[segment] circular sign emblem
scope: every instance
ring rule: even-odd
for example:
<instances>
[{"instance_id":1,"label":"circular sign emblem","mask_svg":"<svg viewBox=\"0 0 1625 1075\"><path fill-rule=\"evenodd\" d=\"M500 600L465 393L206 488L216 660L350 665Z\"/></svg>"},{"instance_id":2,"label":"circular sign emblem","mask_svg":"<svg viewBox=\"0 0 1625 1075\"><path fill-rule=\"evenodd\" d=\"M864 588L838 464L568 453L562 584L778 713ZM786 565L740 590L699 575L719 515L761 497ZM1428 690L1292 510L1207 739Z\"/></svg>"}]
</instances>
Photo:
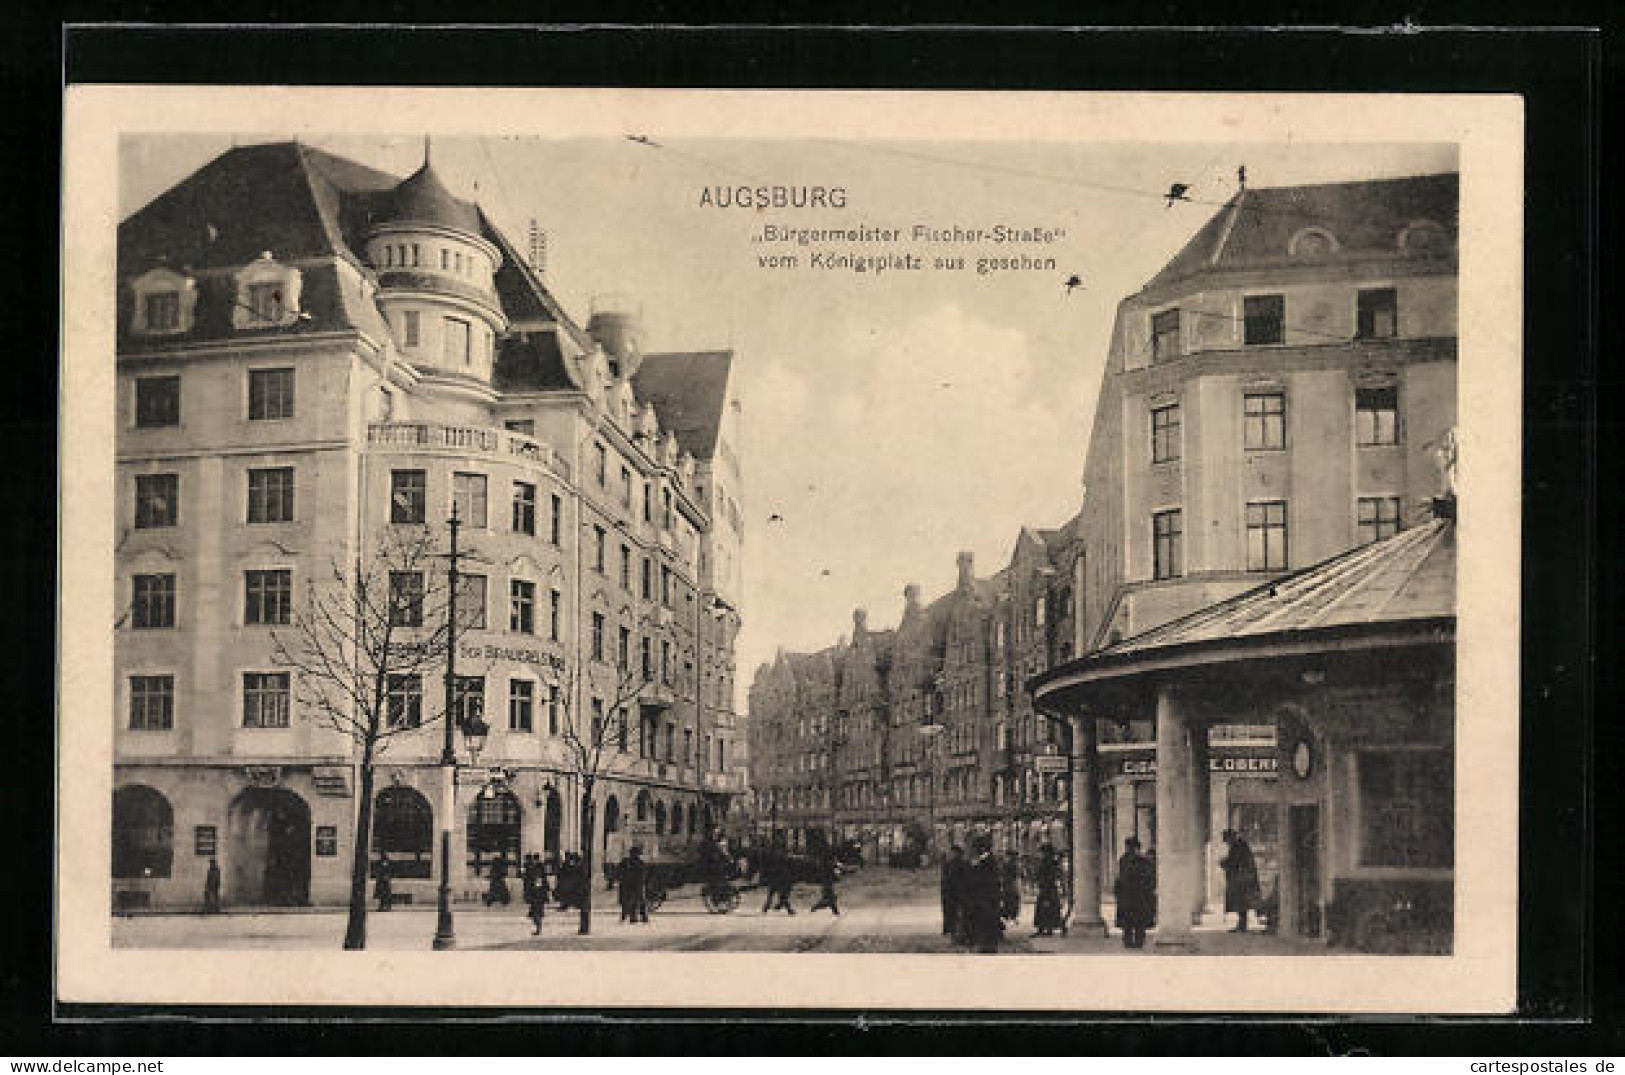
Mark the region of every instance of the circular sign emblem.
<instances>
[{"instance_id":1,"label":"circular sign emblem","mask_svg":"<svg viewBox=\"0 0 1625 1075\"><path fill-rule=\"evenodd\" d=\"M1294 745L1291 758L1293 771L1298 778L1305 779L1311 774L1313 766L1313 757L1310 744L1307 739L1299 739Z\"/></svg>"}]
</instances>

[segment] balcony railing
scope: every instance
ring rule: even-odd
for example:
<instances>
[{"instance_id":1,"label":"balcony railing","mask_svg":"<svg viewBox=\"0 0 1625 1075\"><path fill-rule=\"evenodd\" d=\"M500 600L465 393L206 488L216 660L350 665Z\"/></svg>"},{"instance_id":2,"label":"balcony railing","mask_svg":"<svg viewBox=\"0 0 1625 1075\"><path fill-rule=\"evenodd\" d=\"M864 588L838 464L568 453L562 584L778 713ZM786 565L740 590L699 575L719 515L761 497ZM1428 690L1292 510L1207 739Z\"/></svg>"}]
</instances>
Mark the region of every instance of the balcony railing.
<instances>
[{"instance_id":1,"label":"balcony railing","mask_svg":"<svg viewBox=\"0 0 1625 1075\"><path fill-rule=\"evenodd\" d=\"M386 448L406 448L479 454L520 459L541 465L565 478L569 477L569 463L547 444L532 437L512 431L424 422L369 423L368 445Z\"/></svg>"}]
</instances>

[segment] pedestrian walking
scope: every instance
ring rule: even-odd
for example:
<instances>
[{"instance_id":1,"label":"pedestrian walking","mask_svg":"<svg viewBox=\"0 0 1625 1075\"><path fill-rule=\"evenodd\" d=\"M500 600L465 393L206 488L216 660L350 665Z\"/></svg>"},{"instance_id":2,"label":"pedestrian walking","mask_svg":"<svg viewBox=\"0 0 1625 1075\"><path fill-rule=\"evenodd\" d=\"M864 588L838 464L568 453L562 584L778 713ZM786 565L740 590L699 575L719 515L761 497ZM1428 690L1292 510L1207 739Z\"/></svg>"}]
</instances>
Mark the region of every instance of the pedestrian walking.
<instances>
[{"instance_id":1,"label":"pedestrian walking","mask_svg":"<svg viewBox=\"0 0 1625 1075\"><path fill-rule=\"evenodd\" d=\"M1130 836L1124 842L1125 851L1119 860L1114 892L1116 897L1116 923L1123 933L1124 948L1136 949L1144 947L1146 932L1155 922L1155 874L1153 862L1140 852L1141 844L1137 838Z\"/></svg>"},{"instance_id":2,"label":"pedestrian walking","mask_svg":"<svg viewBox=\"0 0 1625 1075\"><path fill-rule=\"evenodd\" d=\"M1237 913L1237 923L1232 932L1243 933L1248 931L1248 913L1257 908L1262 900L1255 858L1246 840L1236 830L1226 829L1221 836L1229 851L1219 863L1226 876L1225 911Z\"/></svg>"},{"instance_id":3,"label":"pedestrian walking","mask_svg":"<svg viewBox=\"0 0 1625 1075\"><path fill-rule=\"evenodd\" d=\"M1003 925L1000 915L1001 870L992 848L991 838L979 835L973 845L975 854L968 872L965 911L969 921L969 932L976 951L982 954L996 954L1003 934Z\"/></svg>"},{"instance_id":4,"label":"pedestrian walking","mask_svg":"<svg viewBox=\"0 0 1625 1075\"><path fill-rule=\"evenodd\" d=\"M964 885L964 872L967 867L963 848L953 844L941 867L940 888L942 915L942 933L957 938L960 934L960 908Z\"/></svg>"},{"instance_id":5,"label":"pedestrian walking","mask_svg":"<svg viewBox=\"0 0 1625 1075\"><path fill-rule=\"evenodd\" d=\"M767 897L762 913L768 913L775 909L782 909L789 915L796 914L791 903L794 883L793 864L787 851L781 847L776 847L768 852L762 867L764 883L767 890Z\"/></svg>"},{"instance_id":6,"label":"pedestrian walking","mask_svg":"<svg viewBox=\"0 0 1625 1075\"><path fill-rule=\"evenodd\" d=\"M1000 918L1006 921L1015 922L1020 917L1021 899L1020 860L1016 850L1007 850L1001 869Z\"/></svg>"},{"instance_id":7,"label":"pedestrian walking","mask_svg":"<svg viewBox=\"0 0 1625 1075\"><path fill-rule=\"evenodd\" d=\"M1045 842L1040 851L1035 876L1036 896L1034 912L1034 936L1051 936L1057 929L1066 936L1067 928L1063 913L1060 889L1061 875L1060 862L1053 846Z\"/></svg>"},{"instance_id":8,"label":"pedestrian walking","mask_svg":"<svg viewBox=\"0 0 1625 1075\"><path fill-rule=\"evenodd\" d=\"M489 907L495 904L506 906L511 903L511 894L507 883L508 865L505 855L499 857L491 864L487 890L483 897L484 904Z\"/></svg>"},{"instance_id":9,"label":"pedestrian walking","mask_svg":"<svg viewBox=\"0 0 1625 1075\"><path fill-rule=\"evenodd\" d=\"M809 910L814 911L828 907L834 917L840 915L837 899L836 885L840 872L839 865L833 850L826 850L819 861L819 878L821 886L820 897Z\"/></svg>"},{"instance_id":10,"label":"pedestrian walking","mask_svg":"<svg viewBox=\"0 0 1625 1075\"><path fill-rule=\"evenodd\" d=\"M390 861L386 858L377 863L374 895L378 911L388 911L392 909L393 900L392 881L392 869Z\"/></svg>"},{"instance_id":11,"label":"pedestrian walking","mask_svg":"<svg viewBox=\"0 0 1625 1075\"><path fill-rule=\"evenodd\" d=\"M643 859L640 845L632 845L617 869L617 881L621 910L621 921L635 924L648 922L646 891L648 879L648 866Z\"/></svg>"},{"instance_id":12,"label":"pedestrian walking","mask_svg":"<svg viewBox=\"0 0 1625 1075\"><path fill-rule=\"evenodd\" d=\"M541 934L547 905L550 894L545 865L538 854L532 853L526 857L521 876L523 898L527 908L528 916L533 923L533 934Z\"/></svg>"},{"instance_id":13,"label":"pedestrian walking","mask_svg":"<svg viewBox=\"0 0 1625 1075\"><path fill-rule=\"evenodd\" d=\"M216 857L210 857L205 879L203 902L205 913L210 914L220 913L221 905L221 874Z\"/></svg>"}]
</instances>

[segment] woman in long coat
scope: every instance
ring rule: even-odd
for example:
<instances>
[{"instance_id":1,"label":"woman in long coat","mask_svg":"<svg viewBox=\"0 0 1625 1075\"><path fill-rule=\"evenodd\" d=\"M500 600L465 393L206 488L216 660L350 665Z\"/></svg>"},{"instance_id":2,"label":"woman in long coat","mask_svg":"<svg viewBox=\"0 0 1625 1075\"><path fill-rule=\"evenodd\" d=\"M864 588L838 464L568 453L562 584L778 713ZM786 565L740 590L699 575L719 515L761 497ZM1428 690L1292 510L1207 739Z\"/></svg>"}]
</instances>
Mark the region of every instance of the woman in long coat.
<instances>
[{"instance_id":1,"label":"woman in long coat","mask_svg":"<svg viewBox=\"0 0 1625 1075\"><path fill-rule=\"evenodd\" d=\"M1262 899L1255 858L1246 840L1237 831L1227 829L1221 835L1229 850L1220 863L1226 878L1225 912L1236 912L1238 918L1234 932L1248 932L1248 913L1258 907Z\"/></svg>"},{"instance_id":2,"label":"woman in long coat","mask_svg":"<svg viewBox=\"0 0 1625 1075\"><path fill-rule=\"evenodd\" d=\"M642 858L641 847L634 845L621 863L617 872L622 921L648 923L648 917L646 897L647 865Z\"/></svg>"},{"instance_id":3,"label":"woman in long coat","mask_svg":"<svg viewBox=\"0 0 1625 1075\"><path fill-rule=\"evenodd\" d=\"M1066 927L1061 908L1059 863L1054 847L1046 843L1041 849L1035 878L1037 891L1034 913L1035 936L1051 936L1057 928L1065 936Z\"/></svg>"},{"instance_id":4,"label":"woman in long coat","mask_svg":"<svg viewBox=\"0 0 1625 1075\"><path fill-rule=\"evenodd\" d=\"M1001 881L999 865L991 848L991 841L982 836L975 846L976 856L967 872L966 903L962 913L966 915L973 944L977 952L985 954L996 953L1003 934L1003 924L1000 914Z\"/></svg>"},{"instance_id":5,"label":"woman in long coat","mask_svg":"<svg viewBox=\"0 0 1625 1075\"><path fill-rule=\"evenodd\" d=\"M528 915L534 926L533 932L537 934L541 933L545 915L546 905L550 895L545 865L538 854L527 855L522 875L523 889L523 897L528 909Z\"/></svg>"},{"instance_id":6,"label":"woman in long coat","mask_svg":"<svg viewBox=\"0 0 1625 1075\"><path fill-rule=\"evenodd\" d=\"M1155 870L1151 860L1140 852L1140 840L1129 836L1125 841L1125 850L1119 861L1115 885L1116 905L1116 924L1123 932L1124 948L1143 948L1147 931L1155 922Z\"/></svg>"}]
</instances>

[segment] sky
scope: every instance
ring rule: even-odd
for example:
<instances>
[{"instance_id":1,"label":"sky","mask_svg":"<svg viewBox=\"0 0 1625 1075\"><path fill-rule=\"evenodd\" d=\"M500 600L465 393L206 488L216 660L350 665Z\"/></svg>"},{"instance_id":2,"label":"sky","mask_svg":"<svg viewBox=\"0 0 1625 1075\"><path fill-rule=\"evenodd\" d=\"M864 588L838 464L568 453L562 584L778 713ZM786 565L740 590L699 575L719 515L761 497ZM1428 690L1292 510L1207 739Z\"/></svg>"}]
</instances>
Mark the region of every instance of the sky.
<instances>
[{"instance_id":1,"label":"sky","mask_svg":"<svg viewBox=\"0 0 1625 1075\"><path fill-rule=\"evenodd\" d=\"M532 217L548 235L547 282L582 324L595 297L622 295L642 309L648 351L732 347L744 421L745 581L738 658L740 707L754 673L777 649L816 650L850 633L853 609L866 608L872 630L896 625L905 584L917 583L928 601L953 585L958 551L971 551L981 577L1006 565L1021 526L1057 527L1080 509L1083 458L1116 304L1142 286L1235 191L1239 164L1254 188L1455 170L1455 147L1435 145L1021 143L670 139L650 131L647 143L621 138L436 137L431 148L436 169L456 194L478 201L521 250ZM805 265L812 249L849 249L827 242L800 249L802 268L763 269L753 235L764 222L804 228L887 227L1065 229L1049 244L870 247L924 255L965 255L967 270L866 273ZM282 140L286 135L258 133L127 137L120 145L121 219L234 144ZM844 188L845 208L754 210L701 204L706 187L820 186ZM423 161L422 136L305 136L306 143L405 177ZM1055 269L978 274L977 256L1054 257ZM1175 182L1188 185L1187 200L1169 204L1161 195Z\"/></svg>"}]
</instances>

